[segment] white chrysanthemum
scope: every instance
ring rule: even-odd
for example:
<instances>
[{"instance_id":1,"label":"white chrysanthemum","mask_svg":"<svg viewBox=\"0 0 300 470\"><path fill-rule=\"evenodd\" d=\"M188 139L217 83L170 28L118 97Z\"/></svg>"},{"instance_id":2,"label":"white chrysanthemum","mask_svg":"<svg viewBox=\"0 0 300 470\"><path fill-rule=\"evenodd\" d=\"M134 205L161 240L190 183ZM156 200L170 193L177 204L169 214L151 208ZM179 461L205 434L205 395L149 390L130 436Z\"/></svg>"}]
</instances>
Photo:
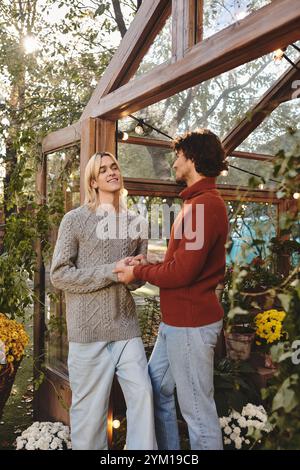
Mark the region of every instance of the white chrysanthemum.
<instances>
[{"instance_id":1,"label":"white chrysanthemum","mask_svg":"<svg viewBox=\"0 0 300 470\"><path fill-rule=\"evenodd\" d=\"M235 428L234 426L233 432L238 435L241 433L241 429L240 428L236 426Z\"/></svg>"},{"instance_id":2,"label":"white chrysanthemum","mask_svg":"<svg viewBox=\"0 0 300 470\"><path fill-rule=\"evenodd\" d=\"M228 435L231 434L232 430L230 426L226 426L224 429L224 433Z\"/></svg>"},{"instance_id":3,"label":"white chrysanthemum","mask_svg":"<svg viewBox=\"0 0 300 470\"><path fill-rule=\"evenodd\" d=\"M247 421L244 416L241 416L237 421L240 427L243 428L247 427Z\"/></svg>"},{"instance_id":4,"label":"white chrysanthemum","mask_svg":"<svg viewBox=\"0 0 300 470\"><path fill-rule=\"evenodd\" d=\"M32 444L27 443L25 447L26 450L35 450L35 445L30 445Z\"/></svg>"},{"instance_id":5,"label":"white chrysanthemum","mask_svg":"<svg viewBox=\"0 0 300 470\"><path fill-rule=\"evenodd\" d=\"M18 440L17 438L16 449L17 450L23 449L26 444L26 441L21 439Z\"/></svg>"}]
</instances>

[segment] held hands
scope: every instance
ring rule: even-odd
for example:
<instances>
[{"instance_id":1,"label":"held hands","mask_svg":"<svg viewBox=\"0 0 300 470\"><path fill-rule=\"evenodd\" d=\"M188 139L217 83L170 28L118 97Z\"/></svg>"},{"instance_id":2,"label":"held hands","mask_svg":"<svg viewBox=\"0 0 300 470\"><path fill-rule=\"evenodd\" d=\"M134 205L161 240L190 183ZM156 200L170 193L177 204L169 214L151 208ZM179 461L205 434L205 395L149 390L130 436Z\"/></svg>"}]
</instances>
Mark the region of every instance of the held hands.
<instances>
[{"instance_id":1,"label":"held hands","mask_svg":"<svg viewBox=\"0 0 300 470\"><path fill-rule=\"evenodd\" d=\"M119 282L121 282L125 284L129 284L130 283L135 279L133 271L134 267L135 266L140 265L144 265L148 264L147 261L146 257L144 255L140 254L135 257L128 257L123 259L118 262L117 261L116 268L112 272L117 273Z\"/></svg>"}]
</instances>

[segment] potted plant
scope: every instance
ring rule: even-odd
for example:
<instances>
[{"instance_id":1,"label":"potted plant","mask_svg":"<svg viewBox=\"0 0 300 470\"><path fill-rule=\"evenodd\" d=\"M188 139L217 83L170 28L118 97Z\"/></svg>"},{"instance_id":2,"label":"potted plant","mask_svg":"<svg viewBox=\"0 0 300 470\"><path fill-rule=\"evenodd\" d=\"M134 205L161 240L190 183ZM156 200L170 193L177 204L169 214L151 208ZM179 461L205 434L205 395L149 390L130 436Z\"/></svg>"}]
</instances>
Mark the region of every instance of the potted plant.
<instances>
[{"instance_id":1,"label":"potted plant","mask_svg":"<svg viewBox=\"0 0 300 470\"><path fill-rule=\"evenodd\" d=\"M287 313L282 310L270 309L257 314L254 319L256 330L255 329L256 342L255 340L256 349L252 354L252 363L256 363L256 365L268 368L276 368L271 358L270 351L271 346L285 340L287 335L283 328L283 323Z\"/></svg>"},{"instance_id":2,"label":"potted plant","mask_svg":"<svg viewBox=\"0 0 300 470\"><path fill-rule=\"evenodd\" d=\"M0 418L1 416L6 402L9 397L18 368L24 355L25 348L29 341L29 337L25 331L23 324L20 323L15 320L9 319L6 315L1 313L0 316L0 392Z\"/></svg>"}]
</instances>

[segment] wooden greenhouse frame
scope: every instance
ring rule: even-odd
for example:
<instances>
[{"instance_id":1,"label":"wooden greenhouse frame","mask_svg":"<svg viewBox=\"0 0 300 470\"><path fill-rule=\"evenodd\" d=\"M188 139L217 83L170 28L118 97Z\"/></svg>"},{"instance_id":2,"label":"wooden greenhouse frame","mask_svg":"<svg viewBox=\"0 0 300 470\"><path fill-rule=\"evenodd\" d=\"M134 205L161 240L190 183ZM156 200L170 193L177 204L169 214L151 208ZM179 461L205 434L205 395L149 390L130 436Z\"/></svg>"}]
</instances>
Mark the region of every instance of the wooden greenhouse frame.
<instances>
[{"instance_id":1,"label":"wooden greenhouse frame","mask_svg":"<svg viewBox=\"0 0 300 470\"><path fill-rule=\"evenodd\" d=\"M283 48L300 39L300 0L276 0L203 41L203 0L144 0L119 47L93 93L78 122L48 134L42 141L43 159L37 175L37 189L40 205L46 201L47 154L72 146L80 142L80 195L83 202L83 175L86 164L94 152L106 150L115 153L117 142L116 124L117 120L157 102L280 48ZM293 98L292 82L300 79L300 59L295 67L291 67L265 94L251 111L251 120L248 114L228 133L223 142L227 154L237 157L260 160L269 160L271 156L241 152L235 150L256 127L280 104ZM47 366L46 375L49 380L42 385L35 397L35 416L40 419L45 418L68 422L68 413L59 403L58 394L70 404L70 391L67 377L59 371ZM34 309L34 358L37 372L44 361L45 339L45 273L40 241L37 245L37 267L35 279L35 291L37 298ZM172 13L172 58L170 63L159 65L145 75L132 79L148 49ZM171 182L125 178L125 185L131 195L139 195L176 196L179 191L178 185ZM239 190L238 196L234 186L218 185L225 200L243 198L247 200L278 203L279 213L292 209L296 201L286 200L277 200L275 194L266 190ZM168 148L171 144L166 141L131 136L127 143ZM287 269L282 261L282 270Z\"/></svg>"}]
</instances>

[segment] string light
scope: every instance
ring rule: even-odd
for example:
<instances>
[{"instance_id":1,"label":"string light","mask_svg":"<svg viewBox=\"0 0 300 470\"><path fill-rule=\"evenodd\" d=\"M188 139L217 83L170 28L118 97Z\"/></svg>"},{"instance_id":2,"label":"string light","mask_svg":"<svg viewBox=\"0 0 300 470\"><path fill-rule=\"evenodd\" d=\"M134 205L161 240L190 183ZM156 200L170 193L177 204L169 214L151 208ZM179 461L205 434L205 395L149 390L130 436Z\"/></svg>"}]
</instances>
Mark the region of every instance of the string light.
<instances>
[{"instance_id":1,"label":"string light","mask_svg":"<svg viewBox=\"0 0 300 470\"><path fill-rule=\"evenodd\" d=\"M276 64L282 63L281 62L284 56L284 50L280 49L277 49L274 53L273 59L275 63Z\"/></svg>"},{"instance_id":2,"label":"string light","mask_svg":"<svg viewBox=\"0 0 300 470\"><path fill-rule=\"evenodd\" d=\"M239 21L240 21L245 18L248 14L248 12L246 11L241 11L237 13L236 16L236 20Z\"/></svg>"},{"instance_id":3,"label":"string light","mask_svg":"<svg viewBox=\"0 0 300 470\"><path fill-rule=\"evenodd\" d=\"M113 420L112 425L112 426L114 429L118 429L119 428L121 423L120 422L120 421L116 419L117 420Z\"/></svg>"},{"instance_id":4,"label":"string light","mask_svg":"<svg viewBox=\"0 0 300 470\"><path fill-rule=\"evenodd\" d=\"M127 132L119 131L118 132L118 139L120 139L124 141L128 140L129 136Z\"/></svg>"},{"instance_id":5,"label":"string light","mask_svg":"<svg viewBox=\"0 0 300 470\"><path fill-rule=\"evenodd\" d=\"M144 128L142 122L140 122L140 124L139 122L135 128L135 133L139 135L143 135L144 133Z\"/></svg>"},{"instance_id":6,"label":"string light","mask_svg":"<svg viewBox=\"0 0 300 470\"><path fill-rule=\"evenodd\" d=\"M159 129L147 123L142 119L139 119L132 115L129 115L130 117L138 122L137 128L139 125L148 127L171 140L174 138ZM262 179L262 176L248 170L243 169L231 164L228 164L229 167L245 173L256 177ZM127 140L129 137L127 133L125 132L118 131L118 138L121 140ZM228 175L228 170L222 170L220 174L225 177ZM264 183L260 183L258 187L262 191L265 187ZM274 179L268 179L272 182L279 183L279 181ZM227 163L228 161L228 156L226 159ZM297 194L299 193L294 193Z\"/></svg>"},{"instance_id":7,"label":"string light","mask_svg":"<svg viewBox=\"0 0 300 470\"><path fill-rule=\"evenodd\" d=\"M300 193L299 192L295 192L293 195L293 197L296 201L297 200L300 198Z\"/></svg>"},{"instance_id":8,"label":"string light","mask_svg":"<svg viewBox=\"0 0 300 470\"><path fill-rule=\"evenodd\" d=\"M273 59L275 64L280 64L283 58L290 64L295 68L298 70L300 70L300 69L288 56L285 52L287 48L285 47L286 48L281 48L276 50L274 53ZM292 45L296 50L300 52L300 50L296 45L292 44Z\"/></svg>"}]
</instances>

